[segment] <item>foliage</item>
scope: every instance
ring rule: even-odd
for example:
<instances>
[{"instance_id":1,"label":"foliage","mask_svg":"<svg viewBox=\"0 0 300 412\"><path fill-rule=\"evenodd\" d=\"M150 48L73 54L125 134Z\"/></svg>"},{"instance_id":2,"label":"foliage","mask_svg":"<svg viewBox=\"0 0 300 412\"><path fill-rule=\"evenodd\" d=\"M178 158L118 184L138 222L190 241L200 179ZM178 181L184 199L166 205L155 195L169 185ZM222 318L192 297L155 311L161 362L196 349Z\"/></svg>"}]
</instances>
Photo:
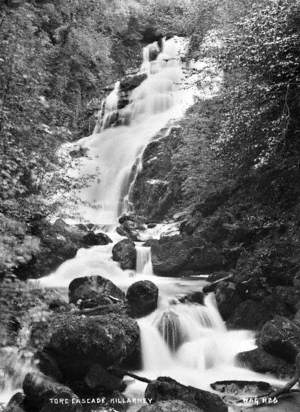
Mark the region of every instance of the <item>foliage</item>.
<instances>
[{"instance_id":1,"label":"foliage","mask_svg":"<svg viewBox=\"0 0 300 412\"><path fill-rule=\"evenodd\" d=\"M225 78L222 92L219 97L196 105L188 115L183 125L183 142L178 152L173 156L174 178L180 180L183 204L194 204L206 198L211 192L221 190L225 186L231 186L242 179L252 176L256 188L252 195L264 202L284 206L290 206L297 202L299 192L297 182L299 178L299 112L300 108L299 91L299 75L300 50L299 31L300 3L289 0L275 1L267 0L259 3L253 3L253 7L247 15L238 15L234 23L228 17L226 27L222 28L222 51L215 55L221 68L225 71Z\"/></svg>"},{"instance_id":2,"label":"foliage","mask_svg":"<svg viewBox=\"0 0 300 412\"><path fill-rule=\"evenodd\" d=\"M277 2L267 1L262 5L256 5L248 16L237 23L232 31L227 36L222 62L228 72L227 90L225 90L226 108L216 148L220 155L226 160L227 168L230 172L238 174L248 172L249 170L276 163L286 156L289 150L294 150L296 137L294 105L297 98L296 91L299 87L300 73L299 67L300 59L299 48L300 44L299 29L295 23L295 17L300 15L300 3L287 0Z\"/></svg>"}]
</instances>

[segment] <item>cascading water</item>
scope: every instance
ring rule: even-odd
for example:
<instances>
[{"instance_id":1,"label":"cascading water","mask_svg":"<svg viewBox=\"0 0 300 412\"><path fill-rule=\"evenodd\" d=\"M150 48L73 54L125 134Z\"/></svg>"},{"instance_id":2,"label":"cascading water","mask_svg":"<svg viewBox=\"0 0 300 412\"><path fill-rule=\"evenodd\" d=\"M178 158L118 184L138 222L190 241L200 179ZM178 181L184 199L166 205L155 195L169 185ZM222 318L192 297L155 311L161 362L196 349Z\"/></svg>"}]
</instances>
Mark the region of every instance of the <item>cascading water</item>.
<instances>
[{"instance_id":1,"label":"cascading water","mask_svg":"<svg viewBox=\"0 0 300 412\"><path fill-rule=\"evenodd\" d=\"M98 122L95 128L94 133L95 134L99 133L105 129L105 128L109 127L112 122L113 116L115 116L117 112L118 108L119 95L120 85L120 81L117 81L112 92L109 95L102 103L103 105L100 110L98 117Z\"/></svg>"},{"instance_id":2,"label":"cascading water","mask_svg":"<svg viewBox=\"0 0 300 412\"><path fill-rule=\"evenodd\" d=\"M153 273L151 257L151 249L150 247L140 246L136 246L137 256L136 270L137 274L139 274L152 275Z\"/></svg>"},{"instance_id":3,"label":"cascading water","mask_svg":"<svg viewBox=\"0 0 300 412\"><path fill-rule=\"evenodd\" d=\"M80 140L76 145L88 149L88 157L84 158L79 169L70 171L70 177L80 177L96 174L98 178L87 187L76 193L76 194L84 203L76 209L83 220L99 224L116 224L118 217L122 211L124 203L123 198L128 190L130 171L138 155L152 138L173 119L182 116L187 108L194 102L195 94L194 84L188 86L180 87L184 82L184 73L182 69L181 56L186 48L188 42L184 39L176 37L163 42L162 52L156 43L146 47L143 54L144 60L139 74L147 73L147 78L136 88L132 92L129 98L129 104L118 112L120 116L129 119L129 125L107 128L118 108L120 81L116 84L114 89L105 101L104 108L99 114L101 119L92 136ZM154 49L158 55L155 60L150 60Z\"/></svg>"}]
</instances>

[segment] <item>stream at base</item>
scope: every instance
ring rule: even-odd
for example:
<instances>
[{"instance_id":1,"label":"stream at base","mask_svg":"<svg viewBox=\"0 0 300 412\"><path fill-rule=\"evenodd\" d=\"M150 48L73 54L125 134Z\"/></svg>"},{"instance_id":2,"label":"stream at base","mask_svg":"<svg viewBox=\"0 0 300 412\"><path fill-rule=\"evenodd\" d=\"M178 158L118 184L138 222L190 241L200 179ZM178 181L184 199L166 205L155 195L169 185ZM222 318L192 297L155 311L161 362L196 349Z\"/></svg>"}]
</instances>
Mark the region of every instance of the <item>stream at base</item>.
<instances>
[{"instance_id":1,"label":"stream at base","mask_svg":"<svg viewBox=\"0 0 300 412\"><path fill-rule=\"evenodd\" d=\"M66 262L52 275L41 280L41 285L47 287L67 287L71 280L79 276L92 275L100 275L111 280L125 292L132 283L141 280L150 280L158 286L159 290L158 308L148 316L138 320L141 337L142 359L142 369L134 373L149 379L154 379L160 376L168 376L183 384L206 390L211 390L210 384L217 381L228 380L241 380L266 381L276 386L283 383L272 377L256 373L244 368L236 362L235 357L240 352L256 348L254 332L245 330L228 330L219 313L216 304L214 294L208 294L202 304L180 302L181 298L192 292L201 291L206 282L201 279L162 277L154 276L152 269L150 248L141 246L141 243L136 243L137 255L137 271L121 270L117 262L112 261L112 244L105 246L97 246L90 249L83 249L79 251L76 258ZM131 398L142 398L147 384L127 378L128 385L125 395ZM109 234L115 243L122 238L114 232ZM133 404L129 410L133 412L139 409Z\"/></svg>"}]
</instances>

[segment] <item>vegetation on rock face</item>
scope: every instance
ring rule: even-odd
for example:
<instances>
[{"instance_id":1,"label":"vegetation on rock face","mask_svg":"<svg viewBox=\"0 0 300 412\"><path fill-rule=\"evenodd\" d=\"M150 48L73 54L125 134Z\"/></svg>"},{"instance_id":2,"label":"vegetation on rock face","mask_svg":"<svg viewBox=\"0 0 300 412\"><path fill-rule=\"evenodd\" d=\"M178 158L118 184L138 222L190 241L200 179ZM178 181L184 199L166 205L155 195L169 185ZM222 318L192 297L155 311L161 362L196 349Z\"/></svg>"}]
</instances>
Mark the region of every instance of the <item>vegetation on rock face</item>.
<instances>
[{"instance_id":1,"label":"vegetation on rock face","mask_svg":"<svg viewBox=\"0 0 300 412\"><path fill-rule=\"evenodd\" d=\"M296 182L299 172L298 161L299 149L299 102L300 58L299 51L300 40L299 33L300 3L286 0L281 2L265 1L253 6L248 15L225 29L222 36L223 46L221 52L217 57L220 65L225 71L225 83L221 95L213 100L198 104L192 108L187 119L183 123L183 141L179 151L173 157L176 179L180 178L183 201L197 203L198 199L203 199L213 191L247 176L265 176L268 187L268 197L271 202L284 201L283 194L287 195L285 201L296 200L299 193Z\"/></svg>"}]
</instances>

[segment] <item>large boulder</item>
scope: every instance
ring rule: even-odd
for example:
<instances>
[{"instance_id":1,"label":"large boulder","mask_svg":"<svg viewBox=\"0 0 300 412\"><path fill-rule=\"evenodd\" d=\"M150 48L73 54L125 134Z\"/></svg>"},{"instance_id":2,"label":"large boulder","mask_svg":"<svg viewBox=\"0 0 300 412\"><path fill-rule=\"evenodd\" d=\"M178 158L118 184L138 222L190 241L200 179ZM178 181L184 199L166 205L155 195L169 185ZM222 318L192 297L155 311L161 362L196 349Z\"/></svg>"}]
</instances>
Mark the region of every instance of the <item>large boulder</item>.
<instances>
[{"instance_id":1,"label":"large boulder","mask_svg":"<svg viewBox=\"0 0 300 412\"><path fill-rule=\"evenodd\" d=\"M99 233L92 232L94 231L89 231L83 236L82 240L83 246L89 247L91 246L102 245L106 245L110 243L112 243L112 241L109 237L109 236L104 233L98 232Z\"/></svg>"},{"instance_id":2,"label":"large boulder","mask_svg":"<svg viewBox=\"0 0 300 412\"><path fill-rule=\"evenodd\" d=\"M250 330L260 329L264 324L268 320L272 319L274 313L273 308L263 301L256 301L249 299L247 299L234 308L234 312L230 318L227 321L228 326L239 329L241 328L252 329Z\"/></svg>"},{"instance_id":3,"label":"large boulder","mask_svg":"<svg viewBox=\"0 0 300 412\"><path fill-rule=\"evenodd\" d=\"M189 386L185 386L168 377L158 377L155 381L151 381L148 385L145 392L145 397L150 399L154 402L173 400L179 400L190 403L196 406L206 412L227 412L228 408L227 407L220 397L212 393Z\"/></svg>"},{"instance_id":4,"label":"large boulder","mask_svg":"<svg viewBox=\"0 0 300 412\"><path fill-rule=\"evenodd\" d=\"M204 293L201 291L195 291L180 297L179 300L182 303L192 303L204 305Z\"/></svg>"},{"instance_id":5,"label":"large boulder","mask_svg":"<svg viewBox=\"0 0 300 412\"><path fill-rule=\"evenodd\" d=\"M202 409L200 409L194 405L190 403L184 402L180 400L172 400L170 401L165 401L157 402L151 405L144 406L137 412L206 412Z\"/></svg>"},{"instance_id":6,"label":"large boulder","mask_svg":"<svg viewBox=\"0 0 300 412\"><path fill-rule=\"evenodd\" d=\"M99 364L95 364L91 366L84 379L85 389L87 395L95 394L96 395L100 393L111 393L117 390L122 391L125 389L125 386L122 378L112 374L104 368Z\"/></svg>"},{"instance_id":7,"label":"large boulder","mask_svg":"<svg viewBox=\"0 0 300 412\"><path fill-rule=\"evenodd\" d=\"M89 308L94 307L100 305L108 305L120 301L124 301L125 297L124 293L112 282L109 280L100 276L88 276L76 278L70 283L69 288L69 302L79 305L82 308Z\"/></svg>"},{"instance_id":8,"label":"large boulder","mask_svg":"<svg viewBox=\"0 0 300 412\"><path fill-rule=\"evenodd\" d=\"M135 317L139 317L146 316L157 308L158 297L159 291L157 287L153 282L146 280L140 281L134 283L128 288L126 296L128 302L129 308L130 313Z\"/></svg>"},{"instance_id":9,"label":"large boulder","mask_svg":"<svg viewBox=\"0 0 300 412\"><path fill-rule=\"evenodd\" d=\"M23 384L23 390L25 395L24 404L26 410L34 412L51 412L57 410L66 411L77 412L81 411L81 407L72 404L72 400L79 400L72 390L68 387L54 381L39 373L28 373L25 378ZM59 402L64 399L64 404Z\"/></svg>"},{"instance_id":10,"label":"large boulder","mask_svg":"<svg viewBox=\"0 0 300 412\"><path fill-rule=\"evenodd\" d=\"M146 220L141 217L136 215L130 214L123 214L119 219L119 224L120 224L117 228L117 233L121 235L121 236L125 236L132 240L133 241L138 241L140 238L139 234L146 229L145 221Z\"/></svg>"},{"instance_id":11,"label":"large boulder","mask_svg":"<svg viewBox=\"0 0 300 412\"><path fill-rule=\"evenodd\" d=\"M179 275L187 271L191 271L199 273L207 273L211 271L220 270L226 268L231 264L230 260L226 258L224 251L215 248L204 244L202 238L174 236L173 237L163 238L152 242L151 246L152 260L154 273L160 276L173 276Z\"/></svg>"},{"instance_id":12,"label":"large boulder","mask_svg":"<svg viewBox=\"0 0 300 412\"><path fill-rule=\"evenodd\" d=\"M121 267L123 270L130 269L135 269L136 267L136 256L137 256L134 242L128 239L124 239L114 245L112 252L112 254L113 260L119 262Z\"/></svg>"},{"instance_id":13,"label":"large boulder","mask_svg":"<svg viewBox=\"0 0 300 412\"><path fill-rule=\"evenodd\" d=\"M50 335L43 348L52 356L65 378L73 381L83 379L89 371L91 366L97 363L105 368L112 366L120 366L126 362L139 352L140 343L139 336L139 329L136 321L126 316L119 314L107 314L87 317L72 315L58 317L50 323L49 327Z\"/></svg>"},{"instance_id":14,"label":"large boulder","mask_svg":"<svg viewBox=\"0 0 300 412\"><path fill-rule=\"evenodd\" d=\"M284 379L292 377L294 373L294 366L280 358L273 356L266 352L261 348L257 348L252 350L244 352L239 353L236 359L240 364L242 366L250 369L256 372L261 373L269 373Z\"/></svg>"},{"instance_id":15,"label":"large boulder","mask_svg":"<svg viewBox=\"0 0 300 412\"><path fill-rule=\"evenodd\" d=\"M262 381L254 381L232 380L227 380L225 381L219 381L215 382L210 385L212 389L223 394L229 395L248 396L253 396L258 397L270 393L274 390L270 384L266 382Z\"/></svg>"},{"instance_id":16,"label":"large boulder","mask_svg":"<svg viewBox=\"0 0 300 412\"><path fill-rule=\"evenodd\" d=\"M219 283L215 291L217 304L219 309L220 313L224 320L229 320L227 319L234 314L235 308L243 301L238 290L236 283L229 281L224 281Z\"/></svg>"},{"instance_id":17,"label":"large boulder","mask_svg":"<svg viewBox=\"0 0 300 412\"><path fill-rule=\"evenodd\" d=\"M300 351L300 325L282 316L276 316L274 319L266 323L263 327L260 334L259 341L262 348L267 352L274 356L277 356L289 362L294 362L297 355Z\"/></svg>"}]
</instances>

